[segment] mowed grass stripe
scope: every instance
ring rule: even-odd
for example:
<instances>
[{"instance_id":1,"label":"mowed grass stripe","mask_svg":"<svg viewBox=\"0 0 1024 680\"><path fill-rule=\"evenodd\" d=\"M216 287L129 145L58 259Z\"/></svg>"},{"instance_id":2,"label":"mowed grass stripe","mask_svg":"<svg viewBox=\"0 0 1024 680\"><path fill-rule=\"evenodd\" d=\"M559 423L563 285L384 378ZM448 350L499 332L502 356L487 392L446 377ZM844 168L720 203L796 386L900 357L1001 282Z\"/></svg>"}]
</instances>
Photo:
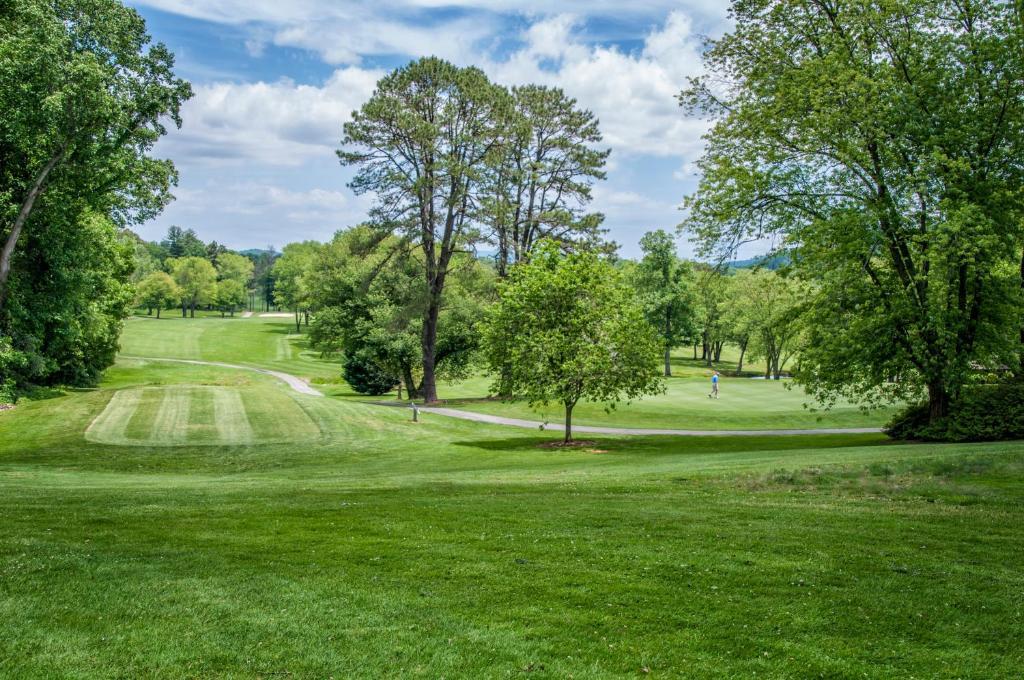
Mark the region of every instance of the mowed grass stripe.
<instances>
[{"instance_id":1,"label":"mowed grass stripe","mask_svg":"<svg viewBox=\"0 0 1024 680\"><path fill-rule=\"evenodd\" d=\"M212 390L214 419L220 443L247 444L253 442L253 430L248 418L242 398L238 391L233 389L218 388Z\"/></svg>"},{"instance_id":2,"label":"mowed grass stripe","mask_svg":"<svg viewBox=\"0 0 1024 680\"><path fill-rule=\"evenodd\" d=\"M286 387L271 389L247 390L240 393L255 439L264 442L284 442L305 441L319 439L321 435L321 430L305 411L297 404L295 400L285 393Z\"/></svg>"},{"instance_id":3,"label":"mowed grass stripe","mask_svg":"<svg viewBox=\"0 0 1024 680\"><path fill-rule=\"evenodd\" d=\"M195 387L188 390L189 400L188 416L186 430L186 438L189 443L204 443L219 442L219 430L216 423L216 417L214 411L214 398L213 393L216 388L204 387Z\"/></svg>"},{"instance_id":4,"label":"mowed grass stripe","mask_svg":"<svg viewBox=\"0 0 1024 680\"><path fill-rule=\"evenodd\" d=\"M137 410L141 397L141 390L123 390L115 393L108 402L105 408L92 422L87 429L85 435L88 440L105 443L117 443L125 440L126 430L130 420Z\"/></svg>"},{"instance_id":5,"label":"mowed grass stripe","mask_svg":"<svg viewBox=\"0 0 1024 680\"><path fill-rule=\"evenodd\" d=\"M152 421L149 437L150 443L170 445L183 443L187 438L190 409L191 387L160 387L163 394L159 409Z\"/></svg>"}]
</instances>

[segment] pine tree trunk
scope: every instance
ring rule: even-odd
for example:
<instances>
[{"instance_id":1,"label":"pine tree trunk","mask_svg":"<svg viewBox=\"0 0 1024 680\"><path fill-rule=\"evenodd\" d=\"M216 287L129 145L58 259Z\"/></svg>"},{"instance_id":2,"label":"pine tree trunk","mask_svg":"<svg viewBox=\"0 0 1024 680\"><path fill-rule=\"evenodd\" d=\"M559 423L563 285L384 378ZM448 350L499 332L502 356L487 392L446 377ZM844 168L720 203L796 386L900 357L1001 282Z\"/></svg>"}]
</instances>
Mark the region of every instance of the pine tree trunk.
<instances>
[{"instance_id":1,"label":"pine tree trunk","mask_svg":"<svg viewBox=\"0 0 1024 680\"><path fill-rule=\"evenodd\" d=\"M432 294L424 320L422 338L422 358L423 368L422 395L424 400L427 404L436 403L438 399L437 395L435 365L437 328L440 303L439 295Z\"/></svg>"}]
</instances>

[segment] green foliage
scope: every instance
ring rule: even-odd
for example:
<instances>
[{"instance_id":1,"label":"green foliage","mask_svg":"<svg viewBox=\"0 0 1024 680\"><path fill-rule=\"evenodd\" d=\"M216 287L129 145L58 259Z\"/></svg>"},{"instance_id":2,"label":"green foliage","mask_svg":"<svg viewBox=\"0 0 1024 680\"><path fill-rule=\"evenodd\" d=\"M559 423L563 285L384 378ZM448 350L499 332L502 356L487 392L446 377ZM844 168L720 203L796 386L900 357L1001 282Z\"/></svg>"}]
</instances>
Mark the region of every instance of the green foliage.
<instances>
[{"instance_id":1,"label":"green foliage","mask_svg":"<svg viewBox=\"0 0 1024 680\"><path fill-rule=\"evenodd\" d=\"M188 84L173 75L174 56L161 44L151 44L140 14L115 0L21 0L0 6L0 277L0 333L24 359L18 368L4 367L0 382L94 384L101 370L113 360L120 325L131 299L132 249L116 228L144 221L159 213L169 200L176 174L172 163L148 156L169 122L180 125L179 108L192 94Z\"/></svg>"},{"instance_id":2,"label":"green foliage","mask_svg":"<svg viewBox=\"0 0 1024 680\"><path fill-rule=\"evenodd\" d=\"M925 403L912 405L895 416L886 429L887 433L895 439L957 442L1009 440L1024 439L1024 383L1006 383L1005 384L973 386L965 388L950 405L949 415L938 420L931 419L929 405Z\"/></svg>"},{"instance_id":3,"label":"green foliage","mask_svg":"<svg viewBox=\"0 0 1024 680\"><path fill-rule=\"evenodd\" d=\"M788 361L802 349L803 313L808 295L808 286L791 277L784 277L769 269L745 269L727 278L725 299L719 303L721 318L728 337L742 341L752 360L764 359L766 363L766 377L779 378Z\"/></svg>"},{"instance_id":4,"label":"green foliage","mask_svg":"<svg viewBox=\"0 0 1024 680\"><path fill-rule=\"evenodd\" d=\"M423 275L421 282L423 306L421 347L424 397L429 402L437 401L437 369L440 347L439 330L445 290L457 253L482 238L474 224L475 210L487 191L486 165L497 151L511 103L507 91L491 83L478 67L460 68L435 57L426 57L399 68L380 80L372 97L346 123L342 149L337 153L343 164L356 166L356 174L349 186L358 194L371 192L377 197L373 216L377 229L401 236L420 250Z\"/></svg>"},{"instance_id":5,"label":"green foliage","mask_svg":"<svg viewBox=\"0 0 1024 680\"><path fill-rule=\"evenodd\" d=\"M287 244L284 248L282 254L273 265L273 274L275 279L274 300L279 306L296 312L296 328L298 332L298 312L310 312L312 298L305 280L322 245L314 240Z\"/></svg>"},{"instance_id":6,"label":"green foliage","mask_svg":"<svg viewBox=\"0 0 1024 680\"><path fill-rule=\"evenodd\" d=\"M185 230L177 226L170 226L166 236L160 244L170 258L197 257L205 258L208 256L206 244L199 238L193 229Z\"/></svg>"},{"instance_id":7,"label":"green foliage","mask_svg":"<svg viewBox=\"0 0 1024 680\"><path fill-rule=\"evenodd\" d=\"M212 264L205 257L189 256L178 259L171 259L167 261L173 277L181 292L183 309L190 308L193 317L196 306L203 304L213 303L217 293L217 274Z\"/></svg>"},{"instance_id":8,"label":"green foliage","mask_svg":"<svg viewBox=\"0 0 1024 680\"><path fill-rule=\"evenodd\" d=\"M12 349L21 359L0 367L0 383L12 378L20 389L33 385L69 385L84 386L96 384L102 370L113 363L123 319L128 315L134 296L134 287L129 283L133 267L133 250L120 236L117 229L108 219L96 214L84 214L73 222L66 222L67 213L55 212L45 224L36 224L26 237L19 267L12 273L7 309L11 324L6 336Z\"/></svg>"},{"instance_id":9,"label":"green foliage","mask_svg":"<svg viewBox=\"0 0 1024 680\"><path fill-rule=\"evenodd\" d=\"M244 306L246 299L246 291L242 284L238 280L231 278L226 278L216 283L215 302L216 306L223 312L228 312L233 315L235 311Z\"/></svg>"},{"instance_id":10,"label":"green foliage","mask_svg":"<svg viewBox=\"0 0 1024 680\"><path fill-rule=\"evenodd\" d=\"M486 166L487 188L481 200L483 208L481 218L490 231L488 238L497 248L496 260L499 278L506 275L508 266L526 259L537 239L548 238L579 247L595 247L601 242L603 215L585 213L591 198L591 188L594 182L605 178L604 166L611 151L593 149L602 139L597 120L590 111L578 108L576 100L566 96L561 89L535 85L512 87L510 108L502 113L499 150L489 158Z\"/></svg>"},{"instance_id":11,"label":"green foliage","mask_svg":"<svg viewBox=\"0 0 1024 680\"><path fill-rule=\"evenodd\" d=\"M1019 3L897 0L881 3L859 0L834 5L785 0L777 2L733 2L735 29L712 44L705 56L709 74L683 93L683 102L716 118L700 168L704 174L696 194L687 200L689 215L684 226L698 237L705 253L728 259L740 243L769 236L793 255L792 267L815 286L809 304L809 336L797 376L823 402L844 394L870 404L917 397L927 389L934 419L946 416L950 400L969 379L972 361L1019 365L1024 197L1024 42Z\"/></svg>"},{"instance_id":12,"label":"green foliage","mask_svg":"<svg viewBox=\"0 0 1024 680\"><path fill-rule=\"evenodd\" d=\"M664 376L671 376L671 350L694 336L696 330L694 308L696 300L692 270L687 263L677 257L675 243L671 236L661 229L644 235L640 243L644 255L633 273L633 284L636 289L648 321L657 330L663 346L665 361Z\"/></svg>"},{"instance_id":13,"label":"green foliage","mask_svg":"<svg viewBox=\"0 0 1024 680\"><path fill-rule=\"evenodd\" d=\"M405 241L382 233L379 229L365 225L340 233L320 250L302 284L310 291L309 304L318 310L311 328L311 344L323 353L333 353L343 348L347 354L369 356L388 373L401 377L411 397L422 395L423 323L429 300L422 287L425 271L422 255ZM493 289L493 275L471 256L460 254L453 257L446 280L445 305L438 313L434 358L437 375L445 379L464 377L472 365L479 343L477 323Z\"/></svg>"},{"instance_id":14,"label":"green foliage","mask_svg":"<svg viewBox=\"0 0 1024 680\"><path fill-rule=\"evenodd\" d=\"M166 309L181 300L182 294L180 289L172 277L163 272L153 272L140 282L137 287L137 301L142 307L155 308L159 318L160 310Z\"/></svg>"},{"instance_id":15,"label":"green foliage","mask_svg":"<svg viewBox=\"0 0 1024 680\"><path fill-rule=\"evenodd\" d=\"M229 280L236 282L243 291L247 288L253 276L254 268L253 262L245 256L229 252L222 252L217 255L215 268L220 281Z\"/></svg>"},{"instance_id":16,"label":"green foliage","mask_svg":"<svg viewBox=\"0 0 1024 680\"><path fill-rule=\"evenodd\" d=\"M532 405L547 405L551 400L566 407L566 443L571 441L571 412L580 399L607 402L611 406L624 396L631 399L665 389L653 369L660 355L658 337L618 272L592 252L563 254L555 241L539 241L529 262L514 267L506 283L500 287L500 302L489 312L484 330L485 353L498 379L494 388L501 394L519 394Z\"/></svg>"},{"instance_id":17,"label":"green foliage","mask_svg":"<svg viewBox=\"0 0 1024 680\"><path fill-rule=\"evenodd\" d=\"M358 393L373 396L383 395L391 391L400 381L396 375L385 370L377 360L371 347L365 347L352 352L346 352L342 361L342 374L346 382Z\"/></svg>"}]
</instances>

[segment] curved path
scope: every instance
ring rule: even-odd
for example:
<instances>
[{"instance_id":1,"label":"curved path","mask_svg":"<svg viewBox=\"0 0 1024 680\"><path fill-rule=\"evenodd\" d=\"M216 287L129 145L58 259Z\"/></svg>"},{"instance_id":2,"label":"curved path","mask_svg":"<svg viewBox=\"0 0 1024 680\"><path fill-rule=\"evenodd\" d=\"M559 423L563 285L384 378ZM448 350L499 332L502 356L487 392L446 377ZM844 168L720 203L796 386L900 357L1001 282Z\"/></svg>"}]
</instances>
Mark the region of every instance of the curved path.
<instances>
[{"instance_id":1,"label":"curved path","mask_svg":"<svg viewBox=\"0 0 1024 680\"><path fill-rule=\"evenodd\" d=\"M249 366L238 365L219 362L166 358L119 355L119 358L149 361L157 361L211 366L250 371L272 376L284 382L297 392L310 396L323 397L322 393L313 388L305 381L295 376L279 371Z\"/></svg>"},{"instance_id":2,"label":"curved path","mask_svg":"<svg viewBox=\"0 0 1024 680\"><path fill-rule=\"evenodd\" d=\"M770 436L832 434L877 434L883 431L879 428L831 428L809 429L734 430L705 430L620 428L574 425L572 431L583 433L617 435L658 435L681 436ZM509 418L443 407L419 407L420 413L433 414L484 423L532 429L540 429L564 433L564 425ZM381 404L379 405L400 406L400 404Z\"/></svg>"},{"instance_id":3,"label":"curved path","mask_svg":"<svg viewBox=\"0 0 1024 680\"><path fill-rule=\"evenodd\" d=\"M809 429L733 430L646 429L642 428L621 428L575 425L573 431L583 433L614 435L632 435L701 436L717 437L728 436L770 436L836 434L875 434L883 432L880 428L831 428ZM564 432L564 425L497 416L449 408L420 406L419 412L489 424L558 432ZM256 367L208 361L121 355L120 358L150 361L159 361L219 367L257 372L278 378L300 393L311 396L322 397L321 393L300 378L283 372ZM392 403L377 402L378 406L407 407L404 403Z\"/></svg>"}]
</instances>

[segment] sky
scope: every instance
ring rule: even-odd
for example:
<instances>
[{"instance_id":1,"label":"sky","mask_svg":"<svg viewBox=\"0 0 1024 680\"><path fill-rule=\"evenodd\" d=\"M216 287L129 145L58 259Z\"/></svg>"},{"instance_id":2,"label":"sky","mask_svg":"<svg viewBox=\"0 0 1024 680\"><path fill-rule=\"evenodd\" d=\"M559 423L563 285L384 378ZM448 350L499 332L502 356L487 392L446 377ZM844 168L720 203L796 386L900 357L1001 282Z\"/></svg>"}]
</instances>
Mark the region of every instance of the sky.
<instances>
[{"instance_id":1,"label":"sky","mask_svg":"<svg viewBox=\"0 0 1024 680\"><path fill-rule=\"evenodd\" d=\"M340 167L336 155L345 122L370 96L380 76L419 57L433 54L459 65L479 65L494 82L508 85L535 83L560 87L599 119L604 148L611 148L607 179L596 184L591 209L605 214L609 237L621 245L620 255L636 257L643 233L660 228L673 233L682 216L678 205L696 184L694 161L700 157L708 122L687 116L675 97L691 77L701 74L704 38L719 36L729 28L726 0L328 0L128 0L145 18L153 40L167 44L177 56L177 72L192 82L196 96L183 107L183 128L171 131L157 146L156 155L173 160L181 176L174 203L158 218L137 229L145 239L159 239L171 224L196 230L200 237L238 249L283 245L296 240L323 240L365 218L373 196L356 196L347 187L353 169ZM680 254L692 255L690 243L681 238Z\"/></svg>"}]
</instances>

